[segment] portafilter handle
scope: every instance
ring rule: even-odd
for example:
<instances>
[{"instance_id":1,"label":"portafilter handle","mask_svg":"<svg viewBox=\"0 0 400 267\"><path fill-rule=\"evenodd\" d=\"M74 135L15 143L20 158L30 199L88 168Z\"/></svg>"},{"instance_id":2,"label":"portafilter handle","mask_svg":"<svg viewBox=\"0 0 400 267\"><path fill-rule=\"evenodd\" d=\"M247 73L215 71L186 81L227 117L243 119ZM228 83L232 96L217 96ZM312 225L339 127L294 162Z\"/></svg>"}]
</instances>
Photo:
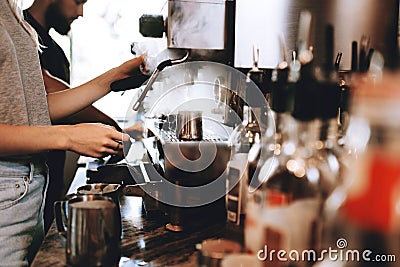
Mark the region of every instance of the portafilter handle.
<instances>
[{"instance_id":1,"label":"portafilter handle","mask_svg":"<svg viewBox=\"0 0 400 267\"><path fill-rule=\"evenodd\" d=\"M119 80L112 82L110 86L110 90L113 92L117 92L124 91L130 89L134 89L138 88L144 84L148 78L148 76L144 74L139 71L135 72L132 76Z\"/></svg>"},{"instance_id":2,"label":"portafilter handle","mask_svg":"<svg viewBox=\"0 0 400 267\"><path fill-rule=\"evenodd\" d=\"M163 69L169 66L172 66L177 64L182 63L189 57L189 51L187 51L184 57L179 59L173 59L175 60L169 59L164 61L159 64L151 75L143 91L133 106L133 110L136 111L138 110L145 97L152 86L158 75Z\"/></svg>"}]
</instances>

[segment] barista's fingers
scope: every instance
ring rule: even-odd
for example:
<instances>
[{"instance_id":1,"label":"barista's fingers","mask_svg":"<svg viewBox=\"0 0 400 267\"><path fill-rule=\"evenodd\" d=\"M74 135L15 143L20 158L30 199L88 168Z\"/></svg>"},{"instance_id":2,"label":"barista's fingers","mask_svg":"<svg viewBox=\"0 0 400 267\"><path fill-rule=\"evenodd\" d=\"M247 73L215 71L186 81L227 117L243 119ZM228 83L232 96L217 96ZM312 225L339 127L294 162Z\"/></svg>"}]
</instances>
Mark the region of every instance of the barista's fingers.
<instances>
[{"instance_id":1,"label":"barista's fingers","mask_svg":"<svg viewBox=\"0 0 400 267\"><path fill-rule=\"evenodd\" d=\"M118 154L118 150L113 149L115 148L104 147L101 151L100 153L101 157L105 157L109 155L114 155Z\"/></svg>"},{"instance_id":2,"label":"barista's fingers","mask_svg":"<svg viewBox=\"0 0 400 267\"><path fill-rule=\"evenodd\" d=\"M98 123L84 123L68 126L59 126L63 127L65 135L65 150L70 150L86 156L95 157L102 157L121 153L123 147L117 143L123 143L123 140L129 140L129 136L118 131L114 127Z\"/></svg>"},{"instance_id":3,"label":"barista's fingers","mask_svg":"<svg viewBox=\"0 0 400 267\"><path fill-rule=\"evenodd\" d=\"M114 142L116 143L114 150L117 151L121 150L123 146L122 147L122 143L118 142Z\"/></svg>"},{"instance_id":4,"label":"barista's fingers","mask_svg":"<svg viewBox=\"0 0 400 267\"><path fill-rule=\"evenodd\" d=\"M115 127L110 125L104 124L98 124L103 127L111 130L112 131L117 131Z\"/></svg>"},{"instance_id":5,"label":"barista's fingers","mask_svg":"<svg viewBox=\"0 0 400 267\"><path fill-rule=\"evenodd\" d=\"M118 68L118 69L121 73L122 74L129 76L130 75L136 70L138 70L141 65L143 64L144 60L144 56L138 56L138 57L131 59L121 64Z\"/></svg>"},{"instance_id":6,"label":"barista's fingers","mask_svg":"<svg viewBox=\"0 0 400 267\"><path fill-rule=\"evenodd\" d=\"M110 137L112 139L116 142L120 143L122 142L126 142L130 140L130 136L126 133L117 131L115 128L113 128L114 130L111 132ZM113 126L108 126L111 127Z\"/></svg>"},{"instance_id":7,"label":"barista's fingers","mask_svg":"<svg viewBox=\"0 0 400 267\"><path fill-rule=\"evenodd\" d=\"M122 141L125 142L130 142L130 138L129 134L125 133L122 133Z\"/></svg>"}]
</instances>

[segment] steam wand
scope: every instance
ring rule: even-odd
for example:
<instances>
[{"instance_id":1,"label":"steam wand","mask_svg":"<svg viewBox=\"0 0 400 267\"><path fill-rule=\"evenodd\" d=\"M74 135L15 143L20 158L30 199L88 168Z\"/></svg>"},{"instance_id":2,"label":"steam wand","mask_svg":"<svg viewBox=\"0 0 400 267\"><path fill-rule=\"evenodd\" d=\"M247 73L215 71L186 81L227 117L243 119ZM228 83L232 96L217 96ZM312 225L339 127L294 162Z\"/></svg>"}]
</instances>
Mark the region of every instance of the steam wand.
<instances>
[{"instance_id":1,"label":"steam wand","mask_svg":"<svg viewBox=\"0 0 400 267\"><path fill-rule=\"evenodd\" d=\"M143 91L136 102L133 106L133 110L136 111L138 110L145 97L155 81L158 75L165 67L172 66L177 64L182 63L189 57L189 51L187 51L184 57L183 57L179 59L169 59L162 62L158 64L158 65L151 75L147 84Z\"/></svg>"}]
</instances>

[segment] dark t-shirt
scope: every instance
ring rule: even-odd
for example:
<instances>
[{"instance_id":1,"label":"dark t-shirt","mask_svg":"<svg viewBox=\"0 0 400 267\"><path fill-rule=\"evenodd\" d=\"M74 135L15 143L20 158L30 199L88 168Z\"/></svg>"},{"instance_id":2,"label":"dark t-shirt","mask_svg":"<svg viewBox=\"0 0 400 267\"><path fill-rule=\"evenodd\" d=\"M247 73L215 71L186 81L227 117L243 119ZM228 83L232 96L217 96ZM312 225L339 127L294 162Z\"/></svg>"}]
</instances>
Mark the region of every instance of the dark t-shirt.
<instances>
[{"instance_id":1,"label":"dark t-shirt","mask_svg":"<svg viewBox=\"0 0 400 267\"><path fill-rule=\"evenodd\" d=\"M42 68L47 70L52 75L63 80L64 81L69 84L70 82L70 69L69 71L70 64L62 49L51 37L48 33L32 16L26 9L24 13L25 20L35 29L38 35L40 44L44 47L41 48L42 52L39 52L40 63ZM55 150L57 151L49 151L47 162L49 169L49 181L46 196L44 215L44 223L46 232L49 229L53 221L54 214L53 209L54 202L64 198L63 191L65 191L63 178L64 172L64 164L66 156L65 151Z\"/></svg>"},{"instance_id":2,"label":"dark t-shirt","mask_svg":"<svg viewBox=\"0 0 400 267\"><path fill-rule=\"evenodd\" d=\"M64 53L62 49L52 38L48 33L32 16L29 12L25 10L24 15L25 18L31 26L35 29L38 34L40 44L43 45L42 50L40 54L40 61L42 68L46 69L52 75L63 80L64 81L69 84L70 82L70 64Z\"/></svg>"}]
</instances>

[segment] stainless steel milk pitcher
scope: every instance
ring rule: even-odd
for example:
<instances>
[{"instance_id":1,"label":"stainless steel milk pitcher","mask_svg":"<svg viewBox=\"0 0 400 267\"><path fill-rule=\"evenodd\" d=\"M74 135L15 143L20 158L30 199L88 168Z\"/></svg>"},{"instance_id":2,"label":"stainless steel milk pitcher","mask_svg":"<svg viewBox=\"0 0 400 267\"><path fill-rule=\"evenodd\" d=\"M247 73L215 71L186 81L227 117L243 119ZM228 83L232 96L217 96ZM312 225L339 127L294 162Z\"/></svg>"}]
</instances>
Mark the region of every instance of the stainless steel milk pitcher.
<instances>
[{"instance_id":1,"label":"stainless steel milk pitcher","mask_svg":"<svg viewBox=\"0 0 400 267\"><path fill-rule=\"evenodd\" d=\"M57 201L54 206L58 231L67 238L66 247L66 257L67 263L73 266L116 266L120 258L120 246L121 220L119 212L114 201L108 197L96 195L77 195L65 201Z\"/></svg>"}]
</instances>

